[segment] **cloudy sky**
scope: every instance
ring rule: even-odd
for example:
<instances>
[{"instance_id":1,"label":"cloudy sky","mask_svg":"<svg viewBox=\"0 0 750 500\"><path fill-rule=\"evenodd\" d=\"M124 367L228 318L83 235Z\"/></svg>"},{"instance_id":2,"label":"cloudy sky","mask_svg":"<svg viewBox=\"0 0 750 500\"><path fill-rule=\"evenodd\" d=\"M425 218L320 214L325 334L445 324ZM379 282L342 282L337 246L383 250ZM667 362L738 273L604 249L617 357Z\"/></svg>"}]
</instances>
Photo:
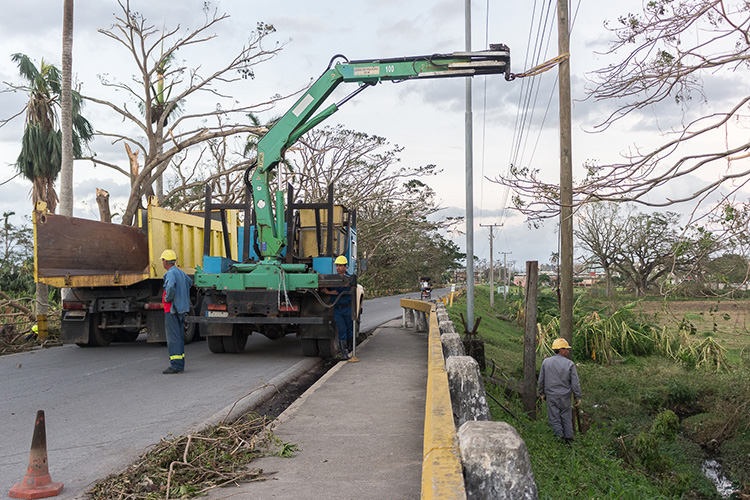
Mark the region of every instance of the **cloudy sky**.
<instances>
[{"instance_id":1,"label":"cloudy sky","mask_svg":"<svg viewBox=\"0 0 750 500\"><path fill-rule=\"evenodd\" d=\"M232 95L238 100L264 101L273 95L296 92L322 73L333 55L342 54L353 60L444 53L464 49L464 2L457 0L407 2L394 0L336 2L327 0L280 0L269 2L226 0L210 4L231 16L214 30L218 38L184 57L207 72L238 52L258 22L272 23L277 30L270 41L284 45L279 55L255 68L255 78L233 84ZM443 172L427 183L435 189L446 216L465 213L464 84L462 78L397 84L385 83L366 91L342 108L328 123L382 136L405 148L401 163L411 166L437 164ZM495 259L507 251L519 270L527 259L546 263L557 248L556 221L547 222L542 229L529 229L523 216L507 211L508 193L501 185L487 181L507 172L517 127L522 81L506 82L500 75L474 79L474 185L475 247L478 258L489 259L488 230L478 225L505 224L495 232ZM639 0L624 0L615 4L583 0L572 7L577 13L571 42L574 108L573 162L575 178L581 178L585 161L614 162L635 143L653 144L669 115L647 111L601 135L588 133L609 111L607 105L583 101L587 74L609 62L599 53L605 50L611 37L602 24L641 7ZM124 100L101 86L100 76L125 82L136 72L128 52L96 30L110 27L120 10L115 0L76 0L75 9L74 72L84 95ZM0 19L0 82L20 82L10 55L17 52L60 65L62 0L26 0L7 4ZM513 73L523 72L537 21L532 19L531 2L490 2L473 3L472 20L472 49L483 50L488 43L504 43L511 48ZM541 170L547 180L559 177L557 112L554 70L540 77L534 117L517 161ZM24 121L19 119L0 130L0 210L26 213L30 206L28 182L12 178ZM96 186L110 191L114 207L124 203L129 187L128 180L111 170L78 161L75 168L76 216L98 218L94 196ZM156 26L189 28L201 25L204 1L191 0L150 2L131 0L131 6ZM113 130L123 126L106 108L89 103L84 112L98 130ZM101 139L91 145L98 156L124 167L128 163L123 150ZM24 95L0 92L0 109L6 117L23 107ZM556 38L542 47L542 61L556 55ZM265 118L283 113L293 103L287 102L260 115ZM464 248L463 238L455 239Z\"/></svg>"}]
</instances>

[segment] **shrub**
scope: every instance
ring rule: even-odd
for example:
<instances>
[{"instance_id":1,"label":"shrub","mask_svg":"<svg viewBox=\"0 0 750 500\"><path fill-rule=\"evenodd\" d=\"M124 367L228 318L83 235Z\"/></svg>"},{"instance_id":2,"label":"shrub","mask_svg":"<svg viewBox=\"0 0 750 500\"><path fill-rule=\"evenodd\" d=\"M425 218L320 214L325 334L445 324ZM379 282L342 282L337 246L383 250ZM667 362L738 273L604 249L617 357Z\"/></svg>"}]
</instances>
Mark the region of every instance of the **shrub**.
<instances>
[{"instance_id":1,"label":"shrub","mask_svg":"<svg viewBox=\"0 0 750 500\"><path fill-rule=\"evenodd\" d=\"M648 473L657 473L665 471L670 468L670 460L662 454L659 444L659 440L652 433L643 431L637 436L634 442L634 448L642 464Z\"/></svg>"},{"instance_id":2,"label":"shrub","mask_svg":"<svg viewBox=\"0 0 750 500\"><path fill-rule=\"evenodd\" d=\"M677 379L669 379L667 383L667 404L672 408L683 408L693 406L697 400L697 391L696 391L685 383Z\"/></svg>"},{"instance_id":3,"label":"shrub","mask_svg":"<svg viewBox=\"0 0 750 500\"><path fill-rule=\"evenodd\" d=\"M679 419L673 411L669 410L665 410L657 415L655 418L651 428L651 434L656 437L664 439L668 441L672 441L676 438L679 425Z\"/></svg>"}]
</instances>

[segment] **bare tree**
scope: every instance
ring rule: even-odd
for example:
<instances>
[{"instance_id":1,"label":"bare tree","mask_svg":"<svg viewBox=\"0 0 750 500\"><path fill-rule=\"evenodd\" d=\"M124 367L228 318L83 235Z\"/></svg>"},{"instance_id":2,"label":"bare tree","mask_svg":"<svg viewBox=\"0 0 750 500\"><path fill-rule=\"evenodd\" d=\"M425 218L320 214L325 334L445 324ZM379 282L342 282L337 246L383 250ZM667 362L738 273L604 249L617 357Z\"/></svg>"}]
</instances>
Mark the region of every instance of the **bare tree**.
<instances>
[{"instance_id":1,"label":"bare tree","mask_svg":"<svg viewBox=\"0 0 750 500\"><path fill-rule=\"evenodd\" d=\"M624 117L635 117L645 110L653 108L661 129L666 130L663 143L649 150L636 146L623 153L624 161L599 165L592 161L586 164L587 176L578 180L574 192L574 204L579 205L588 200L629 201L653 207L664 207L690 202L694 210L713 195L727 202L750 181L750 168L745 160L750 144L746 130L750 97L746 95L739 70L746 68L750 57L750 4L744 1L704 0L655 0L644 3L643 13L622 15L610 29L616 38L606 56L617 61L592 74L589 98L597 102L614 103L614 111L604 117L595 130L605 130ZM538 171L523 165L513 165L509 176L496 181L512 186L516 192L516 207L535 221L557 215L558 186L539 180ZM710 103L714 111L702 116L694 107L695 103ZM699 176L706 180L699 186L685 181L688 176ZM676 108L678 118L670 122L664 117L673 115L671 108ZM659 190L669 184L670 196Z\"/></svg>"},{"instance_id":2,"label":"bare tree","mask_svg":"<svg viewBox=\"0 0 750 500\"><path fill-rule=\"evenodd\" d=\"M398 156L403 149L399 146L390 146L385 138L345 129L342 125L311 130L301 138L288 154L290 180L306 202L319 202L325 200L328 185L333 183L337 199L343 204L357 209L360 215L360 221L366 228L373 252L378 246L387 244L389 232L406 223L432 225L428 218L440 209L434 202L434 191L420 179L434 175L438 171L435 165L420 166L413 168L397 166L400 160Z\"/></svg>"},{"instance_id":3,"label":"bare tree","mask_svg":"<svg viewBox=\"0 0 750 500\"><path fill-rule=\"evenodd\" d=\"M305 202L325 201L328 185L333 182L337 201L358 211L359 252L372 263L366 277L378 288L414 284L420 275L428 275L438 279L443 272L456 266L458 260L464 257L453 244L442 236L438 230L449 228L456 221L438 217L439 206L435 202L435 193L423 180L438 172L436 165L409 167L399 166L401 146L391 146L385 138L345 129L342 125L310 130L287 153L288 171L284 173Z\"/></svg>"},{"instance_id":4,"label":"bare tree","mask_svg":"<svg viewBox=\"0 0 750 500\"><path fill-rule=\"evenodd\" d=\"M136 165L131 164L130 170L93 158L94 162L114 169L130 178L132 189L122 218L123 224L131 224L143 197L152 194L156 181L174 161L185 162L185 154L194 147L233 135L262 133L265 129L247 121L249 111L266 109L283 97L275 96L263 102L252 104L237 104L228 94L227 87L234 82L254 77L254 66L268 60L281 50L284 45L276 44L269 50L263 46L264 39L276 30L270 25L260 22L245 46L223 63L219 62L227 48L218 46L215 51L217 68L211 69L196 62L192 67L176 61L176 52L194 45L212 42L217 36L211 32L229 17L204 5L205 22L197 28L183 30L179 27L161 29L149 24L143 15L131 9L129 0L118 0L121 11L111 28L98 30L105 36L122 45L134 61L137 72L130 82L102 79L103 86L124 92L130 102L116 103L88 95L88 100L107 107L121 117L124 122L134 125L137 132L130 135L114 131L96 131L100 135L110 138L115 143L129 144L143 155ZM202 108L192 104L192 98L199 94L215 97L215 102ZM179 190L174 189L168 194L175 195ZM183 188L189 190L195 186Z\"/></svg>"},{"instance_id":5,"label":"bare tree","mask_svg":"<svg viewBox=\"0 0 750 500\"><path fill-rule=\"evenodd\" d=\"M575 235L581 247L591 254L594 261L604 269L606 286L606 297L612 297L611 279L613 270L627 239L627 214L622 215L620 205L612 203L599 202L587 204L577 213Z\"/></svg>"}]
</instances>

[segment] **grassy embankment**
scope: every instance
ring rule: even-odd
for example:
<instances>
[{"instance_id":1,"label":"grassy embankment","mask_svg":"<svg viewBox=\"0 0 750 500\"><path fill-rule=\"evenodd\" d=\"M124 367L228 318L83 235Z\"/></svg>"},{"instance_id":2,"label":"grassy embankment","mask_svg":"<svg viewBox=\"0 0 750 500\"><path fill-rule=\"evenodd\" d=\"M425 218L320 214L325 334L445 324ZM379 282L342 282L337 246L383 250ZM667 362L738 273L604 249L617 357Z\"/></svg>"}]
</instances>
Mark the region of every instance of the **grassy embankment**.
<instances>
[{"instance_id":1,"label":"grassy embankment","mask_svg":"<svg viewBox=\"0 0 750 500\"><path fill-rule=\"evenodd\" d=\"M546 406L539 407L536 421L525 416L519 396L509 396L490 383L485 388L517 416L513 417L490 400L493 418L513 424L526 442L541 498L696 499L721 498L700 469L705 458L716 458L743 494L750 493L750 340L744 321L744 310L750 308L750 300L738 303L729 301L681 302L675 305L646 299L623 307L627 298L605 303L585 295L576 300L574 352L583 391L583 409L591 427L584 435L578 435L572 448L560 444L546 424ZM522 378L522 329L517 322L523 302L520 294L509 295L507 301L496 294L494 310L489 308L489 287L477 286L475 294L475 318L482 318L478 334L484 340L488 370L496 363L495 378ZM551 293L540 293L539 304L540 337L549 342L557 336L557 302ZM465 295L447 309L459 332L463 329L458 313L466 312ZM545 356L537 349L537 370Z\"/></svg>"}]
</instances>

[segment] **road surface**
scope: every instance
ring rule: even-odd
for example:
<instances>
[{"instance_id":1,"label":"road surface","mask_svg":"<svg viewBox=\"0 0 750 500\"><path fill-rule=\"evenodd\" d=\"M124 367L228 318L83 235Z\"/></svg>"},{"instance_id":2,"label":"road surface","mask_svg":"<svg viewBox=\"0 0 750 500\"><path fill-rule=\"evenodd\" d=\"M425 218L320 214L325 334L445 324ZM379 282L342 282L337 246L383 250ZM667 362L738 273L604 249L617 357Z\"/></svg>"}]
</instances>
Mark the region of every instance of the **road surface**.
<instances>
[{"instance_id":1,"label":"road surface","mask_svg":"<svg viewBox=\"0 0 750 500\"><path fill-rule=\"evenodd\" d=\"M104 348L85 348L69 345L0 357L2 436L0 440L0 493L5 494L25 475L37 409L45 411L49 469L53 481L66 485L59 499L76 497L91 487L96 480L123 469L162 437L179 436L198 428L204 421L272 379L282 376L303 360L299 341L290 336L272 342L259 334L250 336L243 354L217 355L210 352L205 342L197 342L186 346L186 372L178 375L162 375L162 370L168 366L167 347L139 342L127 344L116 343ZM364 302L361 330L367 331L401 315L399 301L401 297L418 298L418 292L405 295L368 300Z\"/></svg>"}]
</instances>

